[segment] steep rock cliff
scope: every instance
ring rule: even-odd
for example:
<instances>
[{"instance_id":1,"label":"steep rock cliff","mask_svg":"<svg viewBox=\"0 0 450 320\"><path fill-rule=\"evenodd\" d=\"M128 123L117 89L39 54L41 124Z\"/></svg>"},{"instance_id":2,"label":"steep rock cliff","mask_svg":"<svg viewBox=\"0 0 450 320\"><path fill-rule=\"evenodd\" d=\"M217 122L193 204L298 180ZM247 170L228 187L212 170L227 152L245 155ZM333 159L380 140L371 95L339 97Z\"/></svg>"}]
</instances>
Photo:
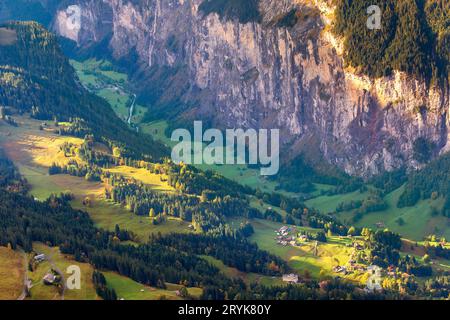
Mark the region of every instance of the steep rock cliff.
<instances>
[{"instance_id":1,"label":"steep rock cliff","mask_svg":"<svg viewBox=\"0 0 450 320\"><path fill-rule=\"evenodd\" d=\"M351 174L368 175L397 168L405 164L411 167L421 166L413 158L413 144L421 136L435 144L435 155L450 150L450 116L449 85L432 86L398 71L389 77L374 79L355 74L344 67L341 43L330 31L333 9L328 0L261 0L260 9L263 21L245 24L220 18L217 14L204 15L198 10L201 0L77 0L61 6L55 15L52 27L58 33L75 41L83 48L107 40L113 58L133 66L133 78L136 89L151 106L150 114L164 112L189 119L208 119L212 124L225 127L281 128L284 147L290 156L306 150L319 148L325 159ZM278 22L295 7L301 13L295 26L280 27ZM74 26L73 5L80 7L80 24Z\"/></svg>"}]
</instances>

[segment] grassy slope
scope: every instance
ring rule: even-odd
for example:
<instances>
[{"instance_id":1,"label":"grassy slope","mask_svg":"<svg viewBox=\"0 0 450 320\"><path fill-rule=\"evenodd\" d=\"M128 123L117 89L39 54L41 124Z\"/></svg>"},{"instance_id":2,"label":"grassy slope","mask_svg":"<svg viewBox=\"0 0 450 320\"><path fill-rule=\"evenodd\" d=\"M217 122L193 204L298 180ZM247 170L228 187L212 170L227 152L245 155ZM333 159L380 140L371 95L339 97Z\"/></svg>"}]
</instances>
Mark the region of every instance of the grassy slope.
<instances>
[{"instance_id":1,"label":"grassy slope","mask_svg":"<svg viewBox=\"0 0 450 320\"><path fill-rule=\"evenodd\" d=\"M277 185L276 182L267 179L261 176L259 170L249 168L245 165L208 165L205 164L201 165L194 165L201 170L212 170L217 172L227 178L256 189L258 188L266 192L274 192ZM171 141L170 137L167 137L165 133L168 125L166 121L158 121L156 122L140 124L140 128L143 133L151 134L154 138L154 139L159 141L170 147L176 146L176 142ZM291 196L295 196L295 194L282 191L278 191Z\"/></svg>"},{"instance_id":2,"label":"grassy slope","mask_svg":"<svg viewBox=\"0 0 450 320\"><path fill-rule=\"evenodd\" d=\"M66 290L64 296L64 300L91 300L98 299L92 282L93 267L89 264L76 262L72 257L61 254L58 247L51 248L41 243L34 243L33 246L34 251L38 253L44 253L52 262L47 261L40 263L34 272L28 272L29 277L32 281L33 286L31 290L31 299L36 300L60 300L61 297L57 289L53 286L47 286L42 283L42 279L45 275L54 265L62 271L60 272L65 272L69 266L75 265L81 268L81 290ZM68 274L64 274L67 280Z\"/></svg>"},{"instance_id":3,"label":"grassy slope","mask_svg":"<svg viewBox=\"0 0 450 320\"><path fill-rule=\"evenodd\" d=\"M250 220L255 232L249 239L257 244L260 248L283 258L295 272L304 275L306 270L312 278L319 278L322 276L337 276L333 273L332 268L337 265L344 265L349 261L353 249L347 246L352 240L345 238L331 237L327 243L319 243L317 257L314 253L314 242L305 243L300 246L293 247L277 245L275 238L276 236L274 231L283 226L282 224L264 220ZM364 277L358 274L353 274L345 277L352 281L363 281ZM320 230L302 227L297 227L298 232L305 231L315 234ZM231 220L232 225L236 226L240 224L241 219ZM320 274L323 269L322 275Z\"/></svg>"},{"instance_id":4,"label":"grassy slope","mask_svg":"<svg viewBox=\"0 0 450 320\"><path fill-rule=\"evenodd\" d=\"M1 104L10 106L24 111L31 112L32 106L37 106L39 117L49 119L56 118L61 121L67 121L71 118L80 117L84 119L96 137L126 144L129 151L137 155L143 153L151 155L156 159L167 155L168 150L159 143L154 143L152 137L138 134L119 119L105 100L80 88L73 68L60 49L57 37L47 31L40 25L34 22L11 22L4 25L8 28L14 29L18 36L14 45L2 46L0 57L2 68L2 85L6 87L1 97ZM8 80L12 75L21 80L13 83Z\"/></svg>"},{"instance_id":5,"label":"grassy slope","mask_svg":"<svg viewBox=\"0 0 450 320\"><path fill-rule=\"evenodd\" d=\"M366 227L375 228L377 223L381 222L388 228L398 233L407 238L415 240L421 240L426 236L430 234L436 234L450 239L450 229L448 226L448 219L442 216L433 217L431 214L431 207L439 209L443 206L443 199L431 200L423 200L413 207L397 208L398 199L403 191L402 187L385 196L385 200L389 208L383 211L365 214L362 219L354 224L359 227ZM357 191L348 194L329 196L320 196L307 201L306 204L311 207L319 210L324 213L335 212L337 206L342 202L346 202L359 200L363 200L368 197L369 192L361 193ZM338 217L343 221L351 225L354 211L339 213ZM405 221L404 225L400 225L396 222L400 217Z\"/></svg>"},{"instance_id":6,"label":"grassy slope","mask_svg":"<svg viewBox=\"0 0 450 320\"><path fill-rule=\"evenodd\" d=\"M248 273L242 272L235 268L231 267L225 265L222 261L210 256L200 256L211 264L216 267L224 274L228 277L233 278L240 278L248 284L257 283L267 286L283 285L285 284L280 277L275 277L265 276L260 274L254 273Z\"/></svg>"},{"instance_id":7,"label":"grassy slope","mask_svg":"<svg viewBox=\"0 0 450 320\"><path fill-rule=\"evenodd\" d=\"M251 196L250 201L250 206L254 208L260 210L258 211L264 212L270 208L274 211L278 213L282 216L284 217L287 215L286 211L282 210L280 207L276 207L272 205L268 204L257 198L253 196Z\"/></svg>"},{"instance_id":8,"label":"grassy slope","mask_svg":"<svg viewBox=\"0 0 450 320\"><path fill-rule=\"evenodd\" d=\"M128 76L125 74L113 71L113 67L109 61L90 59L82 62L72 60L70 61L83 85L92 92L108 101L116 113L122 120L127 121L129 114L129 102L132 97L132 93L126 87ZM132 121L134 123L140 123L147 108L136 104Z\"/></svg>"},{"instance_id":9,"label":"grassy slope","mask_svg":"<svg viewBox=\"0 0 450 320\"><path fill-rule=\"evenodd\" d=\"M153 190L163 192L175 192L174 188L168 184L167 179L168 177L165 175L154 174L143 168L139 169L131 167L123 166L120 166L107 170L112 173L116 173L129 178L133 178L147 185L152 187Z\"/></svg>"},{"instance_id":10,"label":"grassy slope","mask_svg":"<svg viewBox=\"0 0 450 320\"><path fill-rule=\"evenodd\" d=\"M152 233L189 232L188 223L170 218L166 223L156 226L151 223L150 219L136 216L120 206L104 199L103 195L106 184L89 182L82 178L65 175L48 176L48 167L54 162L62 164L68 161L58 147L66 141L79 145L83 142L79 139L59 136L49 132L38 130L40 122L20 116L18 120L20 124L18 128L0 124L0 145L3 146L9 158L18 166L19 170L32 186L31 193L35 197L41 200L48 198L51 194L69 190L75 195L74 207L88 211L97 226L110 230L114 230L116 224L137 234L140 240L146 241ZM110 169L126 176L133 176L159 191L170 192L174 190L165 182L159 176L144 170L140 170L124 166ZM88 208L82 205L83 200L87 197L91 199L92 206Z\"/></svg>"},{"instance_id":11,"label":"grassy slope","mask_svg":"<svg viewBox=\"0 0 450 320\"><path fill-rule=\"evenodd\" d=\"M22 292L24 281L24 273L26 268L22 254L12 250L5 247L0 247L0 300L13 300L18 298Z\"/></svg>"},{"instance_id":12,"label":"grassy slope","mask_svg":"<svg viewBox=\"0 0 450 320\"><path fill-rule=\"evenodd\" d=\"M407 238L415 240L421 240L426 236L430 234L438 234L450 239L450 228L448 228L448 218L441 216L433 217L431 214L431 207L441 208L443 204L443 199L431 200L423 200L413 207L397 208L396 204L403 191L402 187L385 196L385 199L389 206L387 210L381 212L371 213L364 216L357 224L357 226L373 226L378 222L383 222L386 227L398 233ZM396 222L400 217L405 221L404 225L400 225ZM352 213L345 213L341 216L345 219L350 217Z\"/></svg>"},{"instance_id":13,"label":"grassy slope","mask_svg":"<svg viewBox=\"0 0 450 320\"><path fill-rule=\"evenodd\" d=\"M166 284L167 288L164 290L145 286L130 279L113 272L103 272L107 281L108 287L115 289L119 299L130 300L158 300L162 299L175 300L180 300L181 298L177 296L176 291L182 287L174 284ZM188 292L192 297L197 298L201 296L202 292L201 288L188 288Z\"/></svg>"},{"instance_id":14,"label":"grassy slope","mask_svg":"<svg viewBox=\"0 0 450 320\"><path fill-rule=\"evenodd\" d=\"M404 239L402 241L402 254L407 254L414 257L419 260L423 260L422 259L426 252L425 245L435 246L441 243L436 242L424 242L426 241L415 242L410 240ZM441 258L433 258L432 261L432 267L436 272L440 272L444 271L449 272L450 270L450 260L445 259ZM450 245L448 242L445 246L445 248L450 249Z\"/></svg>"},{"instance_id":15,"label":"grassy slope","mask_svg":"<svg viewBox=\"0 0 450 320\"><path fill-rule=\"evenodd\" d=\"M351 201L364 200L368 195L368 193L362 193L358 191L342 195L326 196L320 196L309 200L304 203L308 206L319 210L323 213L335 212L337 206L342 202L347 202Z\"/></svg>"}]
</instances>

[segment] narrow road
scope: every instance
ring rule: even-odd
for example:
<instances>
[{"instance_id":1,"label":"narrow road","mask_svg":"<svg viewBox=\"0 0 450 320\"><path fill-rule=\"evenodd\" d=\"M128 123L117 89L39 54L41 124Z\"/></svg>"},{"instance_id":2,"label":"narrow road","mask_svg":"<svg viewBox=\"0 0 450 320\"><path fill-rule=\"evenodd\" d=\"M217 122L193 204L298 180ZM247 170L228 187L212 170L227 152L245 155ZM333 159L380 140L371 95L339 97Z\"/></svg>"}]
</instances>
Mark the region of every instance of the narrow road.
<instances>
[{"instance_id":1,"label":"narrow road","mask_svg":"<svg viewBox=\"0 0 450 320\"><path fill-rule=\"evenodd\" d=\"M23 300L27 297L27 293L30 288L31 288L30 284L31 284L29 279L28 276L28 261L26 253L21 249L17 250L22 254L24 263L24 273L23 286L23 290L21 294L17 299L18 300Z\"/></svg>"}]
</instances>

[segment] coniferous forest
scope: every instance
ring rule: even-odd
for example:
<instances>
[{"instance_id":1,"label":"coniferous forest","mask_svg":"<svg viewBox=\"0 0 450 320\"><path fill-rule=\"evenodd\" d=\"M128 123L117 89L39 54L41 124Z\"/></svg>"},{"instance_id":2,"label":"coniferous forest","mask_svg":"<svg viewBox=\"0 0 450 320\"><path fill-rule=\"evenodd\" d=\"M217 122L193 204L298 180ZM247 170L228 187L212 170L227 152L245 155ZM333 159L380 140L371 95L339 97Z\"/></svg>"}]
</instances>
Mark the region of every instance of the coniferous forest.
<instances>
[{"instance_id":1,"label":"coniferous forest","mask_svg":"<svg viewBox=\"0 0 450 320\"><path fill-rule=\"evenodd\" d=\"M450 9L448 1L442 0L425 1L421 0L412 0L392 1L388 0L370 1L339 0L337 3L335 27L337 34L345 38L345 44L347 60L350 65L371 76L378 77L389 75L395 70L403 71L422 78L441 78L448 79L449 66L448 45L450 27L448 23ZM378 5L382 13L381 21L382 25L380 29L374 32L366 27L367 19L367 8L372 5Z\"/></svg>"}]
</instances>

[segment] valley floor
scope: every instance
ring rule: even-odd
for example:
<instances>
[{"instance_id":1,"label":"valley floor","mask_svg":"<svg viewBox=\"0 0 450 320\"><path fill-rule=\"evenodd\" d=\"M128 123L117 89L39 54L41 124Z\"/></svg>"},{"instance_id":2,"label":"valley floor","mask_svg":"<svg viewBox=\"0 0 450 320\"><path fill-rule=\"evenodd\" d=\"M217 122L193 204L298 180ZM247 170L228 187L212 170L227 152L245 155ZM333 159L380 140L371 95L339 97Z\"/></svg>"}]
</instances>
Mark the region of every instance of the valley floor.
<instances>
[{"instance_id":1,"label":"valley floor","mask_svg":"<svg viewBox=\"0 0 450 320\"><path fill-rule=\"evenodd\" d=\"M60 146L66 142L81 146L82 140L58 135L52 129L39 130L40 122L26 117L19 117L19 127L0 125L0 144L32 187L30 193L38 199L43 200L52 194L70 190L76 197L72 203L74 207L87 211L98 227L113 230L116 225L133 232L138 236L136 241L145 242L151 234L184 233L193 232L188 223L175 219L168 219L164 224L154 225L149 218L136 216L123 207L106 200L104 196L105 182L90 182L85 179L66 175L48 175L48 168L54 163L64 164L70 159L60 151ZM290 267L305 278L322 278L340 276L356 283L364 284L367 280L367 273L358 270L344 275L336 271L336 266L347 266L354 255L353 238L330 236L327 243L304 242L291 246L278 245L275 236L275 231L281 228L282 224L264 220L250 220L255 232L251 238L260 248L276 255L287 261ZM393 230L398 231L414 240L421 240L424 236L440 227L449 234L439 217L430 217L429 209L430 205L441 205L441 199L420 202L416 207L401 209L394 208L395 199L401 190L397 190L386 196L389 208L383 212L371 213L364 216L356 225L373 227L380 221ZM61 294L54 288L45 287L42 283L42 278L54 262L62 270L73 262L70 258L62 256L56 248L49 248L41 244L36 244L36 251L44 253L52 257L52 261L47 261L32 273L27 273L31 283L31 299L62 299ZM110 272L105 272L108 284L115 288L119 296L124 299L178 299L176 285L169 285L167 290L147 288L129 279ZM6 291L13 292L9 298L19 296L23 287L24 259L22 254L1 247L0 271L13 269L0 285L12 289ZM160 176L143 169L137 169L125 166L109 168L110 171L142 182L158 192L176 192ZM211 257L202 257L221 270L225 275L242 278L247 283L255 282L267 285L283 285L282 279L241 272L224 265L221 261ZM334 196L318 196L307 201L307 205L318 209L324 212L333 211L341 201L365 199L368 194L357 192ZM90 279L93 268L88 265L82 265L83 273L87 275L84 291L76 293L70 292L64 293L63 299L97 299ZM436 269L450 270L450 262L443 260L433 262ZM270 206L254 198L251 205L261 210L266 210ZM319 230L302 227L295 227L296 232L306 232L314 234ZM338 216L344 220L352 219L352 212L342 212ZM400 215L405 221L405 226L399 226L394 222ZM190 288L189 292L191 296L198 297L200 289ZM238 226L244 219L231 219L231 226ZM415 254L420 259L422 254L417 248L408 254ZM271 207L285 217L285 213L281 208ZM86 198L90 198L89 205L83 204Z\"/></svg>"},{"instance_id":2,"label":"valley floor","mask_svg":"<svg viewBox=\"0 0 450 320\"><path fill-rule=\"evenodd\" d=\"M83 164L78 155L66 155L60 147L68 143L78 148L83 144L82 139L57 135L58 127L71 124L42 123L27 116L14 117L19 126L11 126L3 122L0 123L0 145L31 186L30 194L41 201L53 194L69 191L75 196L71 206L77 209L87 211L97 227L112 231L118 226L136 234L132 244L147 242L151 235L196 232L188 222L175 218L168 218L164 223L154 224L152 219L146 216L136 216L126 207L105 199L105 189L111 186L104 182L93 182L82 178L66 175L48 175L51 164L64 165L73 160ZM405 237L402 253L414 256L418 259L423 259L423 239L430 234L450 239L449 218L433 215L433 208L440 209L443 205L443 199L423 200L413 207L397 208L397 201L403 191L403 186L383 197L388 207L381 211L364 214L359 220L355 219L355 210L337 211L339 204L354 201L363 201L368 198L373 187L369 186L365 192L357 191L345 194L326 195L334 186L315 183L315 190L307 195L306 205L323 213L332 215L350 226L378 229L389 228ZM355 246L359 239L329 235L326 243L299 240L299 233L316 234L320 230L303 227L287 226L292 229L293 243L280 244L275 234L285 225L276 222L255 219L249 221L255 232L249 239L262 249L282 258L294 271L305 279L323 279L339 276L359 285L368 282L364 264L358 265L353 262L357 254ZM98 299L92 281L93 267L87 264L80 264L84 278L82 291L72 291L44 285L41 280L53 267L63 272L75 262L72 257L62 255L57 248L52 248L37 242L33 247L36 252L45 254L48 258L33 271L26 271L30 257L21 252L0 247L0 299L25 298L24 287L29 280L30 286L30 299ZM131 120L130 126L151 135L169 146L174 144L166 135L168 123L164 121L143 123L145 108L138 105L134 106L133 93L127 88L127 76L112 70L111 65L106 61L89 60L82 63L72 61L82 83L91 91L104 98L112 105L115 112L125 121ZM111 272L104 272L109 286L115 289L120 299L130 300L179 299L179 285L166 284L166 289L156 289L144 286L130 279ZM277 192L292 197L299 197L295 193L279 190L276 182L261 177L258 170L243 166L216 165L212 167L198 166L203 170L212 170L232 180L253 188L259 188L264 192ZM124 165L107 168L112 173L143 183L156 192L174 194L178 192L167 183L167 176ZM285 284L280 277L272 277L239 271L210 256L201 256L227 276L240 278L248 284L253 283L276 286ZM250 205L263 212L270 208L285 218L287 214L285 210L268 204L255 197L250 197ZM432 260L433 269L450 271L450 262L442 259ZM198 298L203 291L199 288L188 288L189 297ZM236 228L247 219L234 218L227 221ZM98 149L106 153L111 152L105 145L96 145ZM342 273L338 267L344 267L351 272ZM130 106L135 114L129 119Z\"/></svg>"}]
</instances>

